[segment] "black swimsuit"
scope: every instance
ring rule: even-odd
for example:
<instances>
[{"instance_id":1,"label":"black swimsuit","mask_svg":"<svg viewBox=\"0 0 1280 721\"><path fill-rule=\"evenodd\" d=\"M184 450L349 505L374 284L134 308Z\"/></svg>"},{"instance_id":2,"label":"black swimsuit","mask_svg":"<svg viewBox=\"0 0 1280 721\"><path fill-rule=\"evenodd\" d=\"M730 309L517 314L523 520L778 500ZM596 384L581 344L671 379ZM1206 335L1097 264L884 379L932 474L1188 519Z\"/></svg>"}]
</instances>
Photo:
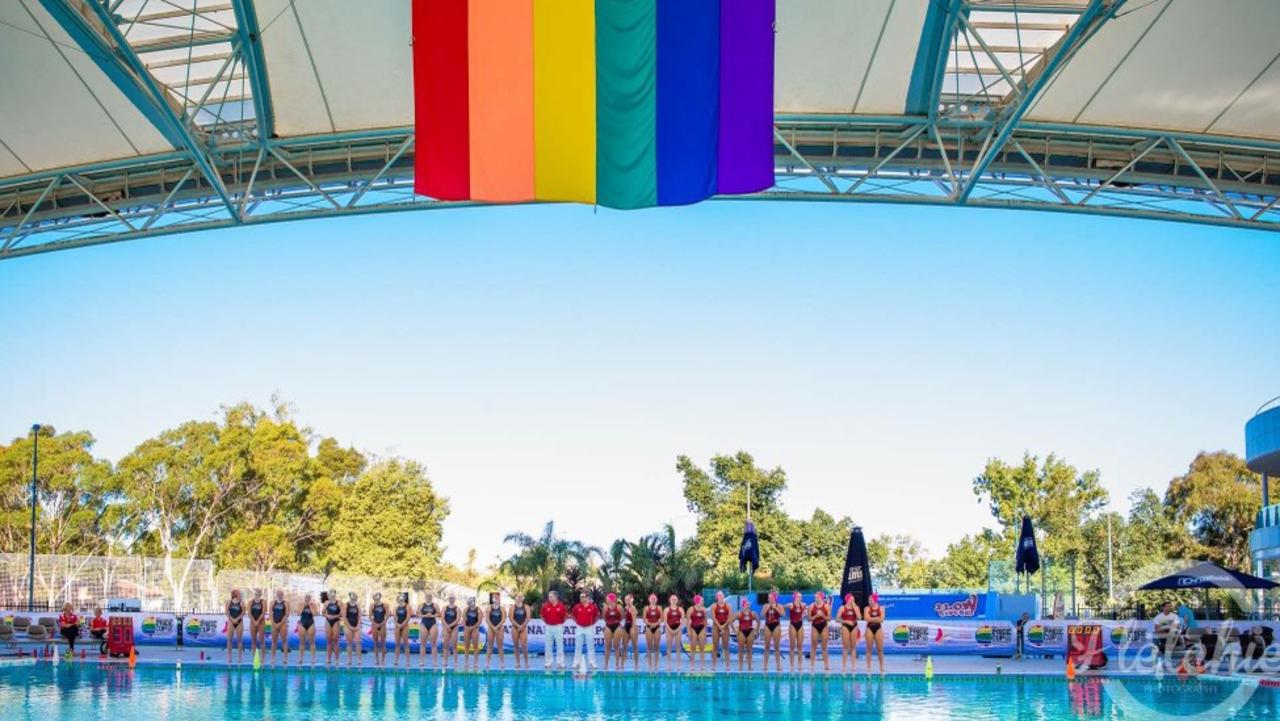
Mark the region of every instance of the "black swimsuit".
<instances>
[{"instance_id":1,"label":"black swimsuit","mask_svg":"<svg viewBox=\"0 0 1280 721\"><path fill-rule=\"evenodd\" d=\"M372 620L375 625L384 624L386 619L386 609L384 604L380 603L372 607Z\"/></svg>"},{"instance_id":2,"label":"black swimsuit","mask_svg":"<svg viewBox=\"0 0 1280 721\"><path fill-rule=\"evenodd\" d=\"M456 623L458 616L458 609L454 606L446 606L444 610L443 615L445 625L450 626L456 625Z\"/></svg>"},{"instance_id":3,"label":"black swimsuit","mask_svg":"<svg viewBox=\"0 0 1280 721\"><path fill-rule=\"evenodd\" d=\"M869 633L874 633L880 630L883 617L881 613L878 612L874 614L877 619L876 621L867 620L867 629ZM870 615L872 611L868 611L868 615Z\"/></svg>"},{"instance_id":4,"label":"black swimsuit","mask_svg":"<svg viewBox=\"0 0 1280 721\"><path fill-rule=\"evenodd\" d=\"M434 603L424 603L420 608L420 614L424 627L428 630L432 629L436 622L437 609Z\"/></svg>"},{"instance_id":5,"label":"black swimsuit","mask_svg":"<svg viewBox=\"0 0 1280 721\"><path fill-rule=\"evenodd\" d=\"M228 615L233 626L239 626L241 622L243 613L243 608L241 603L232 601L228 606Z\"/></svg>"},{"instance_id":6,"label":"black swimsuit","mask_svg":"<svg viewBox=\"0 0 1280 721\"><path fill-rule=\"evenodd\" d=\"M339 603L335 601L331 601L326 605L325 610L326 619L331 627L338 625L341 617L341 607Z\"/></svg>"},{"instance_id":7,"label":"black swimsuit","mask_svg":"<svg viewBox=\"0 0 1280 721\"><path fill-rule=\"evenodd\" d=\"M489 612L488 616L490 626L498 626L502 621L503 616L500 608L492 608Z\"/></svg>"},{"instance_id":8,"label":"black swimsuit","mask_svg":"<svg viewBox=\"0 0 1280 721\"><path fill-rule=\"evenodd\" d=\"M274 624L279 624L284 621L286 613L286 603L277 600L272 607L272 619Z\"/></svg>"},{"instance_id":9,"label":"black swimsuit","mask_svg":"<svg viewBox=\"0 0 1280 721\"><path fill-rule=\"evenodd\" d=\"M253 621L257 622L261 620L264 612L264 606L262 602L258 600L254 600L250 606L250 615Z\"/></svg>"},{"instance_id":10,"label":"black swimsuit","mask_svg":"<svg viewBox=\"0 0 1280 721\"><path fill-rule=\"evenodd\" d=\"M405 624L408 618L408 607L400 604L396 609L396 620L397 626Z\"/></svg>"},{"instance_id":11,"label":"black swimsuit","mask_svg":"<svg viewBox=\"0 0 1280 721\"><path fill-rule=\"evenodd\" d=\"M518 606L512 610L512 619L517 624L522 624L526 621L527 613L523 606Z\"/></svg>"},{"instance_id":12,"label":"black swimsuit","mask_svg":"<svg viewBox=\"0 0 1280 721\"><path fill-rule=\"evenodd\" d=\"M299 615L299 624L304 629L310 629L314 623L314 615L309 604L303 607Z\"/></svg>"},{"instance_id":13,"label":"black swimsuit","mask_svg":"<svg viewBox=\"0 0 1280 721\"><path fill-rule=\"evenodd\" d=\"M468 608L465 613L465 624L468 628L477 626L479 622L479 613L478 608Z\"/></svg>"},{"instance_id":14,"label":"black swimsuit","mask_svg":"<svg viewBox=\"0 0 1280 721\"><path fill-rule=\"evenodd\" d=\"M347 606L346 615L346 620L348 625L352 627L357 627L359 624L359 609L353 603Z\"/></svg>"}]
</instances>

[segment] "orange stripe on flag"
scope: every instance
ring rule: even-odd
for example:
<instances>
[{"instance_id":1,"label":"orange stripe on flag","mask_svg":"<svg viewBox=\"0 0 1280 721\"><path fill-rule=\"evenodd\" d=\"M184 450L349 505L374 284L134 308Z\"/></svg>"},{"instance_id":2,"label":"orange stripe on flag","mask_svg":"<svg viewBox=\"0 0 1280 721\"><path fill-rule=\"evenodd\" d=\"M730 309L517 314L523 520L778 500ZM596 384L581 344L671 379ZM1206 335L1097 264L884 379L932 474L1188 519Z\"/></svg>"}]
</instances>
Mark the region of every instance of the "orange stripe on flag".
<instances>
[{"instance_id":1,"label":"orange stripe on flag","mask_svg":"<svg viewBox=\"0 0 1280 721\"><path fill-rule=\"evenodd\" d=\"M526 201L534 198L533 0L469 0L468 48L469 58L470 184L472 199L491 201Z\"/></svg>"}]
</instances>

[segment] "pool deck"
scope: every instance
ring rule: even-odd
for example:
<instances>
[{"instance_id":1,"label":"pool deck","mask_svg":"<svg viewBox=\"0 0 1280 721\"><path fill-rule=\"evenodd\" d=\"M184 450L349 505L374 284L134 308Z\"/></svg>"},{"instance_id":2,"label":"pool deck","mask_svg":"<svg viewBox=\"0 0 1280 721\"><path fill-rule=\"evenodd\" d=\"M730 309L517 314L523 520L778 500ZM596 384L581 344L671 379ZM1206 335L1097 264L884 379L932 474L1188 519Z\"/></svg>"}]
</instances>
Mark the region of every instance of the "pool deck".
<instances>
[{"instance_id":1,"label":"pool deck","mask_svg":"<svg viewBox=\"0 0 1280 721\"><path fill-rule=\"evenodd\" d=\"M1020 660L969 656L934 656L933 662L934 677L961 676L1006 676L1065 677L1065 661L1061 658L1028 658ZM234 669L252 673L251 654L245 653L245 663L227 665L225 651L218 649L178 649L141 647L136 658L137 665L145 667L196 668L215 670ZM296 651L287 666L281 663L272 666L268 658L263 661L259 672L299 673L440 674L439 669L420 669L415 655L409 668L380 668L374 665L372 653L366 653L362 658L363 664L351 667L345 663L333 669L325 669L323 652L317 655L317 664L298 664ZM895 654L886 656L885 675L897 677L924 677L926 663L923 657ZM531 669L515 669L510 656L501 667L496 662L487 670L482 657L479 670L451 669L444 674L545 674L544 659L533 655ZM840 657L832 656L830 671L824 671L819 663L815 671L810 671L807 659L803 671L797 674L790 671L785 656L782 661L782 676L850 676L849 671L840 671ZM1153 672L1150 667L1134 669L1111 668L1100 672L1080 671L1078 676L1150 676ZM59 659L60 663L127 665L127 659L101 657L94 651L70 661ZM643 658L638 672L629 661L622 671L602 669L602 658L597 656L598 667L592 675L647 675ZM662 659L658 674L690 675L690 661L679 657L672 670L666 659ZM757 656L750 671L739 671L736 657L730 663L729 674L765 675L761 657ZM864 657L858 659L857 677L868 677ZM726 670L722 662L715 667L714 674L723 674ZM567 668L554 672L567 675L573 672ZM1259 679L1258 674L1241 674L1234 677L1248 676ZM39 658L38 663L50 663L50 658ZM707 676L713 675L703 670L694 675ZM778 675L771 664L769 674ZM19 662L31 663L29 656Z\"/></svg>"}]
</instances>

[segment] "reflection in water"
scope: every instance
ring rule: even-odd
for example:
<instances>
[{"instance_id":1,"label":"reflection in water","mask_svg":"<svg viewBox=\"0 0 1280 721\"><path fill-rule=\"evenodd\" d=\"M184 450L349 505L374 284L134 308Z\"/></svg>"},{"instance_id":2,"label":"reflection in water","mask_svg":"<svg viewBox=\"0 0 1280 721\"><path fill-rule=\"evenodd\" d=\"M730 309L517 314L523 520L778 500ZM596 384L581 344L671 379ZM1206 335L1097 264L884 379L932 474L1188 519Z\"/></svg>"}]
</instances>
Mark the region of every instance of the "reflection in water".
<instances>
[{"instance_id":1,"label":"reflection in water","mask_svg":"<svg viewBox=\"0 0 1280 721\"><path fill-rule=\"evenodd\" d=\"M1060 678L923 679L919 678L814 678L783 676L719 677L679 677L600 674L585 682L566 675L472 675L468 674L236 671L190 668L183 671L65 664L57 668L48 665L0 671L0 718L4 721L78 721L82 719L165 721L258 721L309 721L316 718L457 721L543 721L572 718L599 721L736 721L743 718L776 721L855 718L864 721L983 719L994 721L1067 721L1125 716L1099 679L1082 679L1070 685ZM1124 681L1127 692L1149 708L1184 716L1204 711L1238 687L1234 683L1168 678ZM1262 688L1233 717L1245 721L1277 718L1277 692Z\"/></svg>"}]
</instances>

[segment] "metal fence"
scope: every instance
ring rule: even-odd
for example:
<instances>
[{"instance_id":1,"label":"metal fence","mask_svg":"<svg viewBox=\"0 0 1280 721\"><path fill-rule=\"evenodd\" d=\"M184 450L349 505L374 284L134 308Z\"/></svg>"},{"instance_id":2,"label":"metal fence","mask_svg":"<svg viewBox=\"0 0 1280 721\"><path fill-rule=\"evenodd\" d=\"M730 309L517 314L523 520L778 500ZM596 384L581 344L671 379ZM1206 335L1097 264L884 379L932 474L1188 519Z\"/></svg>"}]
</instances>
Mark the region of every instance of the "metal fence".
<instances>
[{"instance_id":1,"label":"metal fence","mask_svg":"<svg viewBox=\"0 0 1280 721\"><path fill-rule=\"evenodd\" d=\"M323 591L336 591L344 600L349 592L355 592L363 605L379 591L390 604L397 593L408 592L418 600L428 591L443 599L452 593L461 601L478 594L476 589L431 579L383 578L336 573L328 575L224 569L215 572L211 559L170 559L134 556L36 555L33 607L37 610L58 610L65 602L82 611L105 605L108 599L139 599L144 611L220 613L233 588L241 590L247 600L259 588L268 599L280 588L291 603L300 602L307 594L317 601ZM28 608L29 555L22 554L0 554L0 608L18 610Z\"/></svg>"},{"instance_id":2,"label":"metal fence","mask_svg":"<svg viewBox=\"0 0 1280 721\"><path fill-rule=\"evenodd\" d=\"M255 590L262 590L264 598L272 598L277 589L284 591L286 600L294 607L308 596L317 603L322 592L336 592L339 598L345 600L348 593L355 593L363 605L370 603L374 593L381 593L388 604L400 593L407 592L414 601L420 601L428 591L441 600L452 594L462 603L467 597L479 595L477 590L456 584L430 579L385 578L337 573L328 575L276 572L266 573L242 570L221 570L216 575L216 607L207 611L221 611L232 590L237 588L248 599ZM504 595L504 602L511 600Z\"/></svg>"},{"instance_id":3,"label":"metal fence","mask_svg":"<svg viewBox=\"0 0 1280 721\"><path fill-rule=\"evenodd\" d=\"M35 559L34 602L37 607L56 609L68 602L80 610L103 604L110 598L140 599L144 610L159 611L203 609L214 605L216 586L213 563L205 559L170 559L136 556L37 555ZM7 608L26 608L29 599L30 557L24 554L0 554L0 606Z\"/></svg>"}]
</instances>

